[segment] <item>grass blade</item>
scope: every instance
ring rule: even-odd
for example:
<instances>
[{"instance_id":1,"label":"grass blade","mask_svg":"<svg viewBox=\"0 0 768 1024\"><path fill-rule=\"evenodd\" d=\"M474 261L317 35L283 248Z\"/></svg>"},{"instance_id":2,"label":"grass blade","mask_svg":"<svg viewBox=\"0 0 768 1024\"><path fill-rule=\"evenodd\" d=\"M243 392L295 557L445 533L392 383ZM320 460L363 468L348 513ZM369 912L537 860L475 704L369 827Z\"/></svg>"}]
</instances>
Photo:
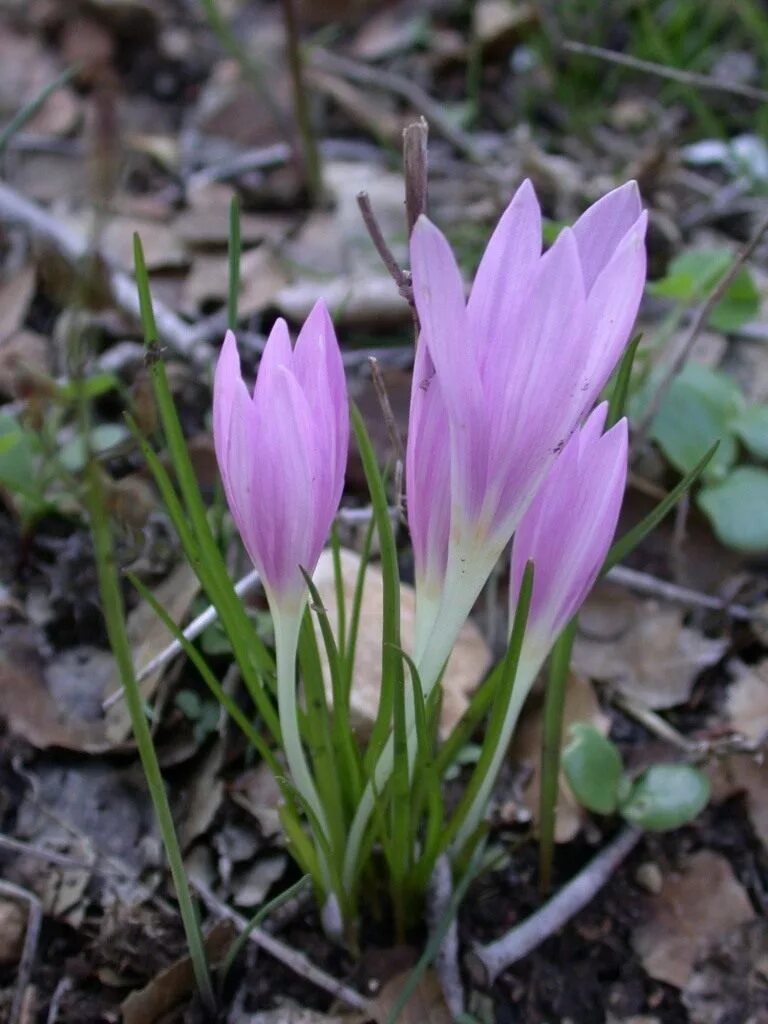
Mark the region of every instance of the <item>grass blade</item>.
<instances>
[{"instance_id":1,"label":"grass blade","mask_svg":"<svg viewBox=\"0 0 768 1024\"><path fill-rule=\"evenodd\" d=\"M614 385L610 396L605 428L607 430L611 427L624 415L625 411L632 371L637 350L643 334L639 331L633 338L623 356L616 373Z\"/></svg>"}]
</instances>

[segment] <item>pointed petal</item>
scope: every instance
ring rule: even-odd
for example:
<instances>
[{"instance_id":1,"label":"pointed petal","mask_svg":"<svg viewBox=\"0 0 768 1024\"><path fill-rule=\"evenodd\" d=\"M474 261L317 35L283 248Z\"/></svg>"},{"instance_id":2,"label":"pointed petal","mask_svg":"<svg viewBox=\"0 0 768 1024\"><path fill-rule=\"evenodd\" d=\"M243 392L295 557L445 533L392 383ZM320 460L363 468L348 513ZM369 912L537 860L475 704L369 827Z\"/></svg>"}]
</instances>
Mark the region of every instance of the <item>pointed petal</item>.
<instances>
[{"instance_id":1,"label":"pointed petal","mask_svg":"<svg viewBox=\"0 0 768 1024\"><path fill-rule=\"evenodd\" d=\"M417 592L421 583L433 588L439 587L445 573L450 525L450 443L446 410L438 379L426 344L420 343L417 348L412 383L406 458L406 490L408 519L414 555Z\"/></svg>"},{"instance_id":2,"label":"pointed petal","mask_svg":"<svg viewBox=\"0 0 768 1024\"><path fill-rule=\"evenodd\" d=\"M254 392L254 398L261 387L265 385L272 377L279 366L292 367L294 358L288 328L285 320L281 317L276 320L271 330L261 357Z\"/></svg>"},{"instance_id":3,"label":"pointed petal","mask_svg":"<svg viewBox=\"0 0 768 1024\"><path fill-rule=\"evenodd\" d=\"M587 300L587 331L590 338L590 353L583 384L586 408L595 400L616 366L629 340L643 294L646 276L645 234L647 225L647 212L643 211L626 234L593 285Z\"/></svg>"},{"instance_id":4,"label":"pointed petal","mask_svg":"<svg viewBox=\"0 0 768 1024\"><path fill-rule=\"evenodd\" d=\"M572 227L577 239L586 289L590 290L598 276L611 259L619 244L640 215L642 206L638 187L636 181L631 181L605 195L586 210Z\"/></svg>"},{"instance_id":5,"label":"pointed petal","mask_svg":"<svg viewBox=\"0 0 768 1024\"><path fill-rule=\"evenodd\" d=\"M496 481L494 521L508 539L536 491L548 468L577 425L583 406L583 399L579 392L587 357L587 339L585 333L585 301L575 240L571 231L566 228L542 259L535 272L516 341L519 350L513 374L499 374L498 381L489 376L487 401L492 428L488 478Z\"/></svg>"},{"instance_id":6,"label":"pointed petal","mask_svg":"<svg viewBox=\"0 0 768 1024\"><path fill-rule=\"evenodd\" d=\"M214 376L213 395L213 434L216 457L225 491L229 500L229 459L230 431L235 402L236 392L244 386L242 380L240 362L235 336L231 331L227 331L217 363Z\"/></svg>"},{"instance_id":7,"label":"pointed petal","mask_svg":"<svg viewBox=\"0 0 768 1024\"><path fill-rule=\"evenodd\" d=\"M531 182L527 180L522 183L497 225L486 248L477 271L467 307L467 314L473 341L483 353L481 358L492 363L494 349L514 341L514 324L520 305L525 297L529 277L541 255L542 236L540 208Z\"/></svg>"},{"instance_id":8,"label":"pointed petal","mask_svg":"<svg viewBox=\"0 0 768 1024\"><path fill-rule=\"evenodd\" d=\"M345 373L337 338L325 301L319 300L312 309L299 334L294 352L294 372L308 402L316 428L323 440L323 449L332 471L328 488L322 499L323 503L334 505L334 514L341 498L349 444L349 415Z\"/></svg>"},{"instance_id":9,"label":"pointed petal","mask_svg":"<svg viewBox=\"0 0 768 1024\"><path fill-rule=\"evenodd\" d=\"M421 326L420 344L427 344L440 384L450 423L452 458L452 498L471 519L481 508L486 483L487 447L487 415L484 405L476 357L469 343L462 279L445 236L423 216L418 220L411 237L411 255L414 295Z\"/></svg>"}]
</instances>

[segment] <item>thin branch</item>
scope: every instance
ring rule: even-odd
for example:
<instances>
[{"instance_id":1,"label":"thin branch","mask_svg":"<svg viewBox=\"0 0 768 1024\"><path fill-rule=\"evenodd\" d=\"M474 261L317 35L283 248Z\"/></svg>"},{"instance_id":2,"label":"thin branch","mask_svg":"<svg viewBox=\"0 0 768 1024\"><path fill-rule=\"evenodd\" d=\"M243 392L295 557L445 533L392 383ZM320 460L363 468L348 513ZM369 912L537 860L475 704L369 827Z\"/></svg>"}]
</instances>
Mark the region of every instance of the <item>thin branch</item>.
<instances>
[{"instance_id":1,"label":"thin branch","mask_svg":"<svg viewBox=\"0 0 768 1024\"><path fill-rule=\"evenodd\" d=\"M300 143L299 147L306 185L310 198L314 204L320 204L323 197L322 166L316 138L314 133L308 101L308 90L304 72L304 59L301 46L295 0L281 0L286 36L286 49L287 61L293 88L295 117Z\"/></svg>"},{"instance_id":2,"label":"thin branch","mask_svg":"<svg viewBox=\"0 0 768 1024\"><path fill-rule=\"evenodd\" d=\"M20 1024L27 992L35 962L43 915L41 901L31 892L6 880L0 880L0 893L14 900L24 902L28 908L25 939L18 967L14 997L8 1018L8 1024Z\"/></svg>"},{"instance_id":3,"label":"thin branch","mask_svg":"<svg viewBox=\"0 0 768 1024\"><path fill-rule=\"evenodd\" d=\"M72 987L72 980L68 975L59 980L52 995L46 1020L46 1024L56 1024L63 999Z\"/></svg>"},{"instance_id":4,"label":"thin branch","mask_svg":"<svg viewBox=\"0 0 768 1024\"><path fill-rule=\"evenodd\" d=\"M535 913L494 942L484 946L476 945L467 957L467 966L474 980L483 987L490 987L501 972L530 953L558 931L586 906L609 880L617 868L639 841L644 833L632 827L625 827L617 836L550 900Z\"/></svg>"},{"instance_id":5,"label":"thin branch","mask_svg":"<svg viewBox=\"0 0 768 1024\"><path fill-rule=\"evenodd\" d=\"M384 238L383 233L370 203L370 198L367 192L361 191L356 197L362 217L371 239L384 265L397 286L401 294L409 303L413 304L410 276L401 268Z\"/></svg>"},{"instance_id":6,"label":"thin branch","mask_svg":"<svg viewBox=\"0 0 768 1024\"><path fill-rule=\"evenodd\" d=\"M402 439L399 432L386 387L378 362L374 357L369 357L369 365L372 379L381 410L384 417L386 428L397 460L403 464L405 456Z\"/></svg>"},{"instance_id":7,"label":"thin branch","mask_svg":"<svg viewBox=\"0 0 768 1024\"><path fill-rule=\"evenodd\" d=\"M470 136L457 127L445 113L443 106L416 84L406 78L388 70L372 67L349 58L338 55L318 47L311 51L310 63L319 69L335 73L366 86L378 88L398 96L406 101L434 127L460 153L473 163L482 165L484 157Z\"/></svg>"},{"instance_id":8,"label":"thin branch","mask_svg":"<svg viewBox=\"0 0 768 1024\"><path fill-rule=\"evenodd\" d=\"M658 411L673 379L685 364L700 333L707 323L713 311L741 269L757 247L768 228L768 215L759 224L748 243L734 259L729 268L694 315L685 339L678 352L670 361L664 371L655 393L636 431L636 442L643 439Z\"/></svg>"},{"instance_id":9,"label":"thin branch","mask_svg":"<svg viewBox=\"0 0 768 1024\"><path fill-rule=\"evenodd\" d=\"M356 991L312 963L303 953L294 949L262 929L256 927L251 929L248 936L249 940L288 967L295 973L353 1009L368 1012L368 1001ZM216 896L203 882L193 879L191 883L211 912L231 921L239 932L243 932L248 926L248 921Z\"/></svg>"},{"instance_id":10,"label":"thin branch","mask_svg":"<svg viewBox=\"0 0 768 1024\"><path fill-rule=\"evenodd\" d=\"M458 936L458 922L454 915L443 939L435 960L435 968L439 978L445 1002L454 1019L461 1017L465 1009L465 1000L458 960L459 941ZM428 898L429 924L430 930L435 930L449 910L453 894L452 889L452 871L449 858L444 854L437 859L431 880Z\"/></svg>"},{"instance_id":11,"label":"thin branch","mask_svg":"<svg viewBox=\"0 0 768 1024\"><path fill-rule=\"evenodd\" d=\"M695 607L723 612L735 619L751 621L768 621L759 611L737 603L732 603L725 599L699 592L656 577L650 574L622 566L616 566L607 573L606 578L639 593L659 597L667 601L689 607Z\"/></svg>"},{"instance_id":12,"label":"thin branch","mask_svg":"<svg viewBox=\"0 0 768 1024\"><path fill-rule=\"evenodd\" d=\"M698 88L731 94L759 103L768 103L768 91L754 87L725 81L711 76L659 64L605 48L571 40L566 40L561 43L561 49L571 53L594 57L615 64Z\"/></svg>"},{"instance_id":13,"label":"thin branch","mask_svg":"<svg viewBox=\"0 0 768 1024\"><path fill-rule=\"evenodd\" d=\"M49 212L0 182L0 219L21 225L39 242L54 249L66 262L76 269L89 254L87 243L55 219ZM207 365L210 361L210 350L197 342L192 328L167 307L155 299L154 304L155 315L162 340L176 353L190 359L198 365ZM97 254L101 263L106 268L105 281L116 307L139 323L140 317L138 292L134 278L124 271L111 265L101 254Z\"/></svg>"},{"instance_id":14,"label":"thin branch","mask_svg":"<svg viewBox=\"0 0 768 1024\"><path fill-rule=\"evenodd\" d=\"M418 121L407 125L403 132L403 156L406 200L405 198L407 224L409 237L419 216L426 213L427 207L428 183L428 124L423 115Z\"/></svg>"}]
</instances>

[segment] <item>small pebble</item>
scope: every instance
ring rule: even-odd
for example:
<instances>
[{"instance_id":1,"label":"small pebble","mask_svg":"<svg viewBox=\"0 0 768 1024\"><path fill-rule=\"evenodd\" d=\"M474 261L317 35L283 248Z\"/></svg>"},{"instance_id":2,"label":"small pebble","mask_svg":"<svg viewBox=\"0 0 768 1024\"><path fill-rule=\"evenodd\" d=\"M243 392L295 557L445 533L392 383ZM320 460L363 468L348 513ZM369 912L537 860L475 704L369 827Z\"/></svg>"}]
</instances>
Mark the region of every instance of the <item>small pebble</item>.
<instances>
[{"instance_id":1,"label":"small pebble","mask_svg":"<svg viewBox=\"0 0 768 1024\"><path fill-rule=\"evenodd\" d=\"M654 895L658 895L661 891L663 886L663 875L661 870L657 863L653 862L643 862L637 869L635 875L635 882L648 892Z\"/></svg>"}]
</instances>

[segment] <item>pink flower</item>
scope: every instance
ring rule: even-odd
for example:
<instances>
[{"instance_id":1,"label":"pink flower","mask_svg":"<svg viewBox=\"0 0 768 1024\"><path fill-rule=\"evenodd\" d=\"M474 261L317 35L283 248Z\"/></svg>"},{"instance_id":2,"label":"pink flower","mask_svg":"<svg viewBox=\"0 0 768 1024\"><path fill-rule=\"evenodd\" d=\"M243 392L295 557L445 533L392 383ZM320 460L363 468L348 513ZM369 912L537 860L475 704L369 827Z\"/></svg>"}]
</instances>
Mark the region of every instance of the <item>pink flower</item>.
<instances>
[{"instance_id":1,"label":"pink flower","mask_svg":"<svg viewBox=\"0 0 768 1024\"><path fill-rule=\"evenodd\" d=\"M594 410L582 428L573 435L562 454L555 462L521 521L513 541L510 574L510 608L513 615L526 564L531 559L534 564L533 589L523 649L523 662L537 661L535 672L562 630L578 610L594 584L604 562L615 532L626 483L627 469L627 423L624 418L606 433L601 435L607 412L607 402Z\"/></svg>"},{"instance_id":2,"label":"pink flower","mask_svg":"<svg viewBox=\"0 0 768 1024\"><path fill-rule=\"evenodd\" d=\"M286 322L280 319L275 323L264 349L252 398L243 382L235 337L228 331L217 364L214 383L213 426L215 449L229 507L250 557L261 574L268 594L278 601L303 602L306 587L299 568L313 573L341 498L348 449L349 423L345 378L337 340L326 306L319 301L310 313L292 349Z\"/></svg>"},{"instance_id":3,"label":"pink flower","mask_svg":"<svg viewBox=\"0 0 768 1024\"><path fill-rule=\"evenodd\" d=\"M445 237L422 216L411 235L411 254L414 294L421 325L420 353L413 383L407 471L408 516L414 543L417 586L428 623L418 630L435 652L426 679L438 672L436 661L445 657L482 586L549 469L609 378L628 340L643 291L646 266L644 243L646 219L634 181L612 192L590 207L572 228L565 228L547 253L541 254L541 213L532 185L526 181L518 190L489 240L467 303L459 270ZM445 579L440 607L428 595ZM439 644L429 630L438 629L443 639ZM425 487L424 474L428 463L429 481Z\"/></svg>"},{"instance_id":4,"label":"pink flower","mask_svg":"<svg viewBox=\"0 0 768 1024\"><path fill-rule=\"evenodd\" d=\"M523 643L511 697L505 713L496 749L467 816L457 834L455 848L459 849L480 823L523 706L543 662L561 631L579 608L597 578L614 535L626 483L627 467L627 422L623 419L602 436L608 403L604 403L592 412L584 426L574 434L548 473L531 505L524 515L514 537L511 562L510 617L514 615L526 563L533 560L533 590Z\"/></svg>"}]
</instances>

